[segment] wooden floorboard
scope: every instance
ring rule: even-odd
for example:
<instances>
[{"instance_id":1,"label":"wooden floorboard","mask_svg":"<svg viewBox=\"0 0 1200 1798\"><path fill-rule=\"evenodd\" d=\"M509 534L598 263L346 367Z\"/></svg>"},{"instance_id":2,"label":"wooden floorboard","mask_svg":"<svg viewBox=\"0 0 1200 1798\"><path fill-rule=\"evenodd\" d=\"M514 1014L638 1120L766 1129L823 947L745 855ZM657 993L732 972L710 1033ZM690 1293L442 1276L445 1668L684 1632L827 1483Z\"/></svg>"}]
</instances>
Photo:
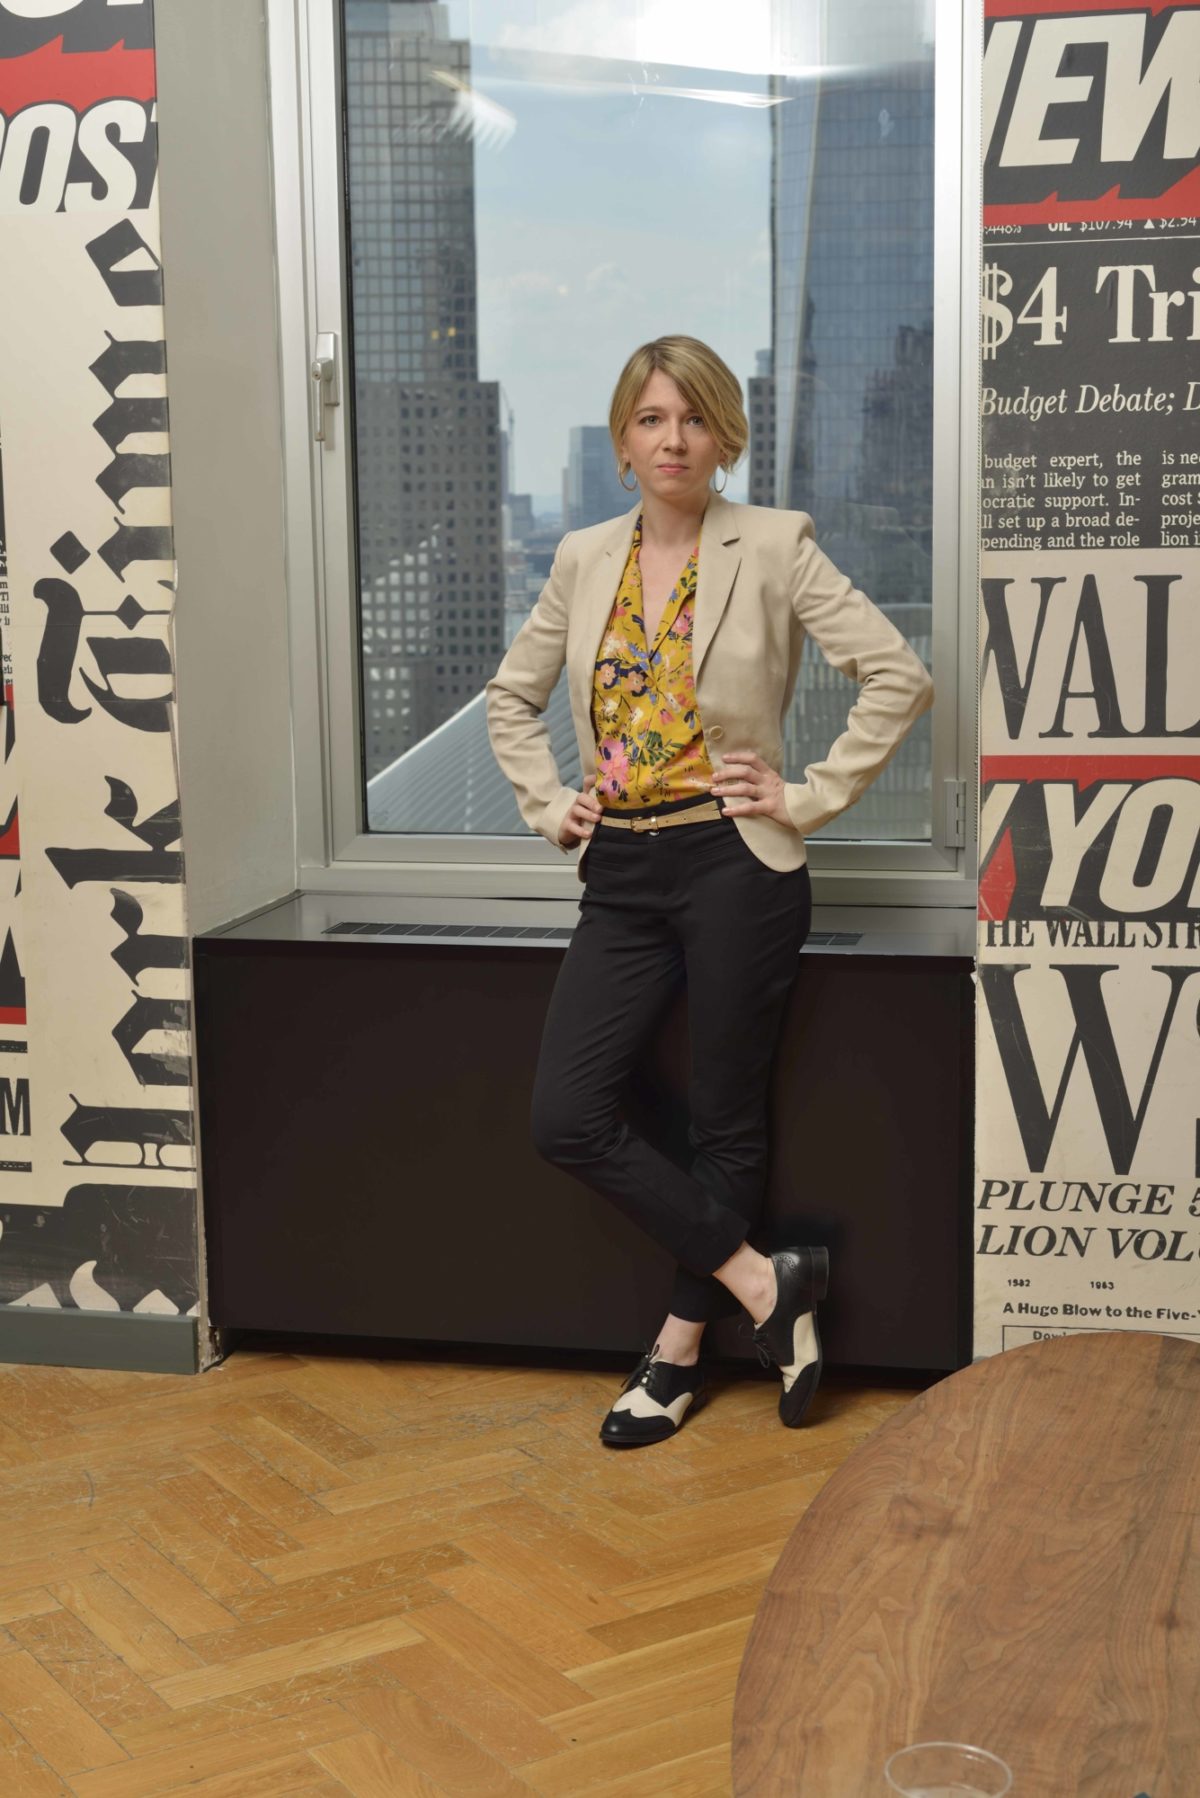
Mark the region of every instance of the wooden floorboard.
<instances>
[{"instance_id":1,"label":"wooden floorboard","mask_svg":"<svg viewBox=\"0 0 1200 1798\"><path fill-rule=\"evenodd\" d=\"M707 1798L728 1793L732 1704L741 1654L762 1589L790 1530L829 1476L865 1436L925 1386L829 1375L801 1431L779 1425L774 1381L714 1375L714 1401L667 1444L615 1453L596 1439L621 1374L437 1359L361 1358L245 1348L202 1377L36 1367L0 1367L0 1791L8 1798L337 1798L499 1798L522 1794L553 1798Z\"/></svg>"}]
</instances>

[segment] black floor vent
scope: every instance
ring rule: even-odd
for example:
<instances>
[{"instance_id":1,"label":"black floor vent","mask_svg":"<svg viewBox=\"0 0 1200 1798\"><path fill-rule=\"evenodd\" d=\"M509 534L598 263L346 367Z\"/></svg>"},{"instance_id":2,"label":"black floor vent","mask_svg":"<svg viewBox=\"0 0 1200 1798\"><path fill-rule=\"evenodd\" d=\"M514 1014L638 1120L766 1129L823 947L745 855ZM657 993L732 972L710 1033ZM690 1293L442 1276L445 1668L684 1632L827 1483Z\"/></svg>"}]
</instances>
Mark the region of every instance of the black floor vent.
<instances>
[{"instance_id":1,"label":"black floor vent","mask_svg":"<svg viewBox=\"0 0 1200 1798\"><path fill-rule=\"evenodd\" d=\"M531 926L521 927L507 924L473 925L458 923L406 923L342 922L325 928L321 934L331 935L417 938L443 941L478 941L567 942L572 934L572 927Z\"/></svg>"},{"instance_id":2,"label":"black floor vent","mask_svg":"<svg viewBox=\"0 0 1200 1798\"><path fill-rule=\"evenodd\" d=\"M421 940L454 941L509 941L559 943L568 942L573 934L573 927L531 926L521 927L507 924L469 925L458 923L387 923L346 921L326 927L321 934L364 937L402 937ZM808 939L809 946L838 948L854 946L861 940L862 932L812 932Z\"/></svg>"}]
</instances>

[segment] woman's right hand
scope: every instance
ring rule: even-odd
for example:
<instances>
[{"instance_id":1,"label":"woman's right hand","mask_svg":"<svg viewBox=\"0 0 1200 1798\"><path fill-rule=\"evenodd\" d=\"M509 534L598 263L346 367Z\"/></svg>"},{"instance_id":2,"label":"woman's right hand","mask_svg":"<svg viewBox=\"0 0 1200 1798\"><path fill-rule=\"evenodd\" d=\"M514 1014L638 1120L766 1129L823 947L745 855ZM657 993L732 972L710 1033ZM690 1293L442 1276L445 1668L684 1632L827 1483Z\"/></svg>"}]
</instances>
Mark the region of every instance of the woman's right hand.
<instances>
[{"instance_id":1,"label":"woman's right hand","mask_svg":"<svg viewBox=\"0 0 1200 1798\"><path fill-rule=\"evenodd\" d=\"M602 814L602 809L596 795L589 790L595 783L596 777L594 772L584 778L584 791L571 805L560 826L558 841L564 847L571 847L591 835Z\"/></svg>"}]
</instances>

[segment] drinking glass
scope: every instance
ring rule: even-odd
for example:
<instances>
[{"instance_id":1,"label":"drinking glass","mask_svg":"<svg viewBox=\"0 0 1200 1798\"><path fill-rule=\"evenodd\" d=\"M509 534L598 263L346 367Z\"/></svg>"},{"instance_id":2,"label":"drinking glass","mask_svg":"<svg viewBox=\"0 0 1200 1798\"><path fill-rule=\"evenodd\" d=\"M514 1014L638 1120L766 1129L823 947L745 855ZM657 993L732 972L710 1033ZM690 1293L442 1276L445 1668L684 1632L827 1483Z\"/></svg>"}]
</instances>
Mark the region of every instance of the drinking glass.
<instances>
[{"instance_id":1,"label":"drinking glass","mask_svg":"<svg viewBox=\"0 0 1200 1798\"><path fill-rule=\"evenodd\" d=\"M927 1742L908 1746L891 1755L885 1765L884 1771L889 1789L908 1798L1004 1798L1012 1786L1012 1772L1005 1763L987 1750L961 1743Z\"/></svg>"}]
</instances>

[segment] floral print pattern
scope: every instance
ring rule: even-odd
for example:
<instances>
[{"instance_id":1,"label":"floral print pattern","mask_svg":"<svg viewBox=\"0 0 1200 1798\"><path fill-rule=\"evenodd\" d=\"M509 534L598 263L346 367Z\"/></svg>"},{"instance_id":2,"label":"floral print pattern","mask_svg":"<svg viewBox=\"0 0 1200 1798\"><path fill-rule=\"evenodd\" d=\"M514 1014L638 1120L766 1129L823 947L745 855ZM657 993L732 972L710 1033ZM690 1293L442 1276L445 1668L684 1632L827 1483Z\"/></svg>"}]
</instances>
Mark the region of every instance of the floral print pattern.
<instances>
[{"instance_id":1,"label":"floral print pattern","mask_svg":"<svg viewBox=\"0 0 1200 1798\"><path fill-rule=\"evenodd\" d=\"M706 749L696 700L692 663L692 633L699 544L693 551L667 601L652 644L647 642L643 611L640 560L642 520L639 514L626 564L600 648L593 681L592 719L597 748L595 793L605 810L635 808L707 794L713 771Z\"/></svg>"}]
</instances>

